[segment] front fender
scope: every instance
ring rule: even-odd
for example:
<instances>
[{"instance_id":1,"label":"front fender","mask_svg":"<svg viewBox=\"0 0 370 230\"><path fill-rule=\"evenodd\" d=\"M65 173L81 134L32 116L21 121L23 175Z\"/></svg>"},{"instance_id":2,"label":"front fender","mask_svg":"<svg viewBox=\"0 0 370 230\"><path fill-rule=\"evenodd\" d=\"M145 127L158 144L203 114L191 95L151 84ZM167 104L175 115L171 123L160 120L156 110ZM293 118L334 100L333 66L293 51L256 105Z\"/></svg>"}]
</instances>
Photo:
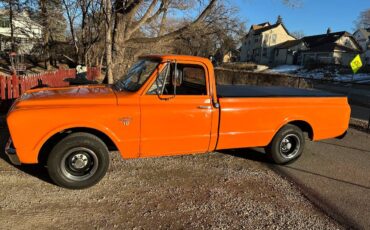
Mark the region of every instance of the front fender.
<instances>
[{"instance_id":1,"label":"front fender","mask_svg":"<svg viewBox=\"0 0 370 230\"><path fill-rule=\"evenodd\" d=\"M39 152L44 144L53 136L58 133L62 132L69 129L82 128L86 128L98 131L105 134L107 136L108 136L117 147L120 146L121 140L112 130L105 126L98 123L88 122L83 122L79 123L74 123L64 124L57 127L53 129L40 139L36 144L33 149L33 151Z\"/></svg>"}]
</instances>

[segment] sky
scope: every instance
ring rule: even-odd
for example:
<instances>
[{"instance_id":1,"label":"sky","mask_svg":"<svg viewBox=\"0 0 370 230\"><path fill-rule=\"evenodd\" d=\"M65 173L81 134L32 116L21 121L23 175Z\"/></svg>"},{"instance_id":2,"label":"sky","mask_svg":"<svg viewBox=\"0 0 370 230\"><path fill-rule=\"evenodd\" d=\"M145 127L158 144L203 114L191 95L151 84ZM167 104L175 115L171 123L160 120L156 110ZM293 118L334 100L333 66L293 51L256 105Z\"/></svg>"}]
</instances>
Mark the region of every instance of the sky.
<instances>
[{"instance_id":1,"label":"sky","mask_svg":"<svg viewBox=\"0 0 370 230\"><path fill-rule=\"evenodd\" d=\"M310 35L326 33L329 26L333 32L345 30L352 33L354 29L354 21L357 19L360 12L370 8L370 0L300 0L301 6L297 8L292 8L287 6L282 3L282 0L230 0L230 4L237 6L240 10L239 14L242 19L247 21L248 30L251 24L257 24L268 21L271 23L275 23L278 15L282 15L283 21L289 32L302 31L306 36Z\"/></svg>"}]
</instances>

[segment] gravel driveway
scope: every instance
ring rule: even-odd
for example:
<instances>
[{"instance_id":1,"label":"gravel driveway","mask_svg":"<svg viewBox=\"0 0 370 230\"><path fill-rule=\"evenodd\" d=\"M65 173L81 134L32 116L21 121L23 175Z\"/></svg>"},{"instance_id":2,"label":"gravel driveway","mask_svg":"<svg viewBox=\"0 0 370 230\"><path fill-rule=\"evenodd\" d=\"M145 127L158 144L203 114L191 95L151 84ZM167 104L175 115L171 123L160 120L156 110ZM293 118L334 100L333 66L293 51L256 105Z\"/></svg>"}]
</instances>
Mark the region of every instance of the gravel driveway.
<instances>
[{"instance_id":1,"label":"gravel driveway","mask_svg":"<svg viewBox=\"0 0 370 230\"><path fill-rule=\"evenodd\" d=\"M103 181L90 189L77 191L63 189L50 183L45 169L33 166L16 168L0 158L0 229L41 229L58 227L64 229L97 227L95 228L146 229L177 229L181 228L194 229L231 229L260 229L265 228L282 229L337 229L342 227L309 202L297 188L271 170L263 163L253 160L257 153L249 149L250 159L238 157L231 152L151 159L123 160L119 157L117 152L113 152L110 169Z\"/></svg>"}]
</instances>

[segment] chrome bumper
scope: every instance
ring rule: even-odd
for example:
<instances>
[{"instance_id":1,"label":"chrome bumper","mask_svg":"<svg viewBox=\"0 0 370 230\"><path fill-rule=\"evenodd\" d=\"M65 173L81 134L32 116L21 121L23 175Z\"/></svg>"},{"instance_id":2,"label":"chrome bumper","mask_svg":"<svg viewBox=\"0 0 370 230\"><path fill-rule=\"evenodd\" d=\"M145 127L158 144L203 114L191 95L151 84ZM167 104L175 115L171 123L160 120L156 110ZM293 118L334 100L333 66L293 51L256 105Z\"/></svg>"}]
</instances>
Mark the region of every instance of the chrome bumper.
<instances>
[{"instance_id":1,"label":"chrome bumper","mask_svg":"<svg viewBox=\"0 0 370 230\"><path fill-rule=\"evenodd\" d=\"M13 163L15 165L21 165L21 163L16 153L16 149L14 147L12 143L12 139L10 138L9 138L5 147L5 152L12 164Z\"/></svg>"}]
</instances>

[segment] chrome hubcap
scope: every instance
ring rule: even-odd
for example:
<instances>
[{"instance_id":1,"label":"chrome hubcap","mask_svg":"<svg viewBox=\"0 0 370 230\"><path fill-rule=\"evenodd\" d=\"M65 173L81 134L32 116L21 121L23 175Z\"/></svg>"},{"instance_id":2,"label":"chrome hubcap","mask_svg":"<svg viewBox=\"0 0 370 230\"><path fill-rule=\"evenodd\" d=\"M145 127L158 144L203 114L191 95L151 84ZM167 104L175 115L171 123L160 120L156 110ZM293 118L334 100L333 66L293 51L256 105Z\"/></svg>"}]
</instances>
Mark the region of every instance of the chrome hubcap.
<instances>
[{"instance_id":1,"label":"chrome hubcap","mask_svg":"<svg viewBox=\"0 0 370 230\"><path fill-rule=\"evenodd\" d=\"M71 160L71 164L74 168L79 169L81 169L85 167L88 163L88 159L86 155L82 154L77 154L73 156Z\"/></svg>"},{"instance_id":2,"label":"chrome hubcap","mask_svg":"<svg viewBox=\"0 0 370 230\"><path fill-rule=\"evenodd\" d=\"M82 147L76 147L69 150L64 156L61 162L60 167L61 165L61 170L64 176L71 180L78 181L82 181L88 179L94 175L97 170L98 166L98 160L97 156L94 151L90 149Z\"/></svg>"},{"instance_id":3,"label":"chrome hubcap","mask_svg":"<svg viewBox=\"0 0 370 230\"><path fill-rule=\"evenodd\" d=\"M300 141L299 137L295 134L287 134L283 139L280 144L280 152L283 157L287 159L290 159L296 156L300 149L301 144Z\"/></svg>"}]
</instances>

